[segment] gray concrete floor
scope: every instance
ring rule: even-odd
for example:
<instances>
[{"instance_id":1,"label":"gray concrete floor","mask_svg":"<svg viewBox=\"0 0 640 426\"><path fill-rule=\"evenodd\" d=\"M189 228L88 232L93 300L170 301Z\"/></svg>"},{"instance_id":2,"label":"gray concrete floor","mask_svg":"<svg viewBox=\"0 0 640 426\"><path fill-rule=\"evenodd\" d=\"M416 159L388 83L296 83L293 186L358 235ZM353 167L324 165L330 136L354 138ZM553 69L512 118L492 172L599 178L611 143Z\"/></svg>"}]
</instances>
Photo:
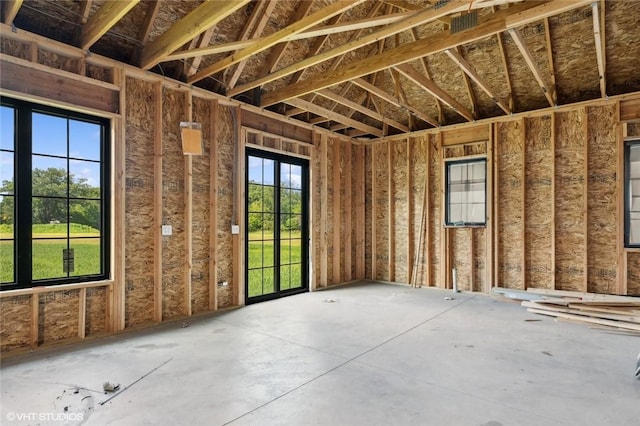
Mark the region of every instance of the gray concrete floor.
<instances>
[{"instance_id":1,"label":"gray concrete floor","mask_svg":"<svg viewBox=\"0 0 640 426\"><path fill-rule=\"evenodd\" d=\"M190 319L186 328L179 322L74 346L5 360L1 370L1 424L162 425L472 425L476 426L525 425L640 425L640 381L633 377L640 339L530 314L517 304L483 296L376 283L365 283L290 297L208 317ZM101 406L108 396L100 392L105 381L127 386L167 360L162 366Z\"/></svg>"}]
</instances>

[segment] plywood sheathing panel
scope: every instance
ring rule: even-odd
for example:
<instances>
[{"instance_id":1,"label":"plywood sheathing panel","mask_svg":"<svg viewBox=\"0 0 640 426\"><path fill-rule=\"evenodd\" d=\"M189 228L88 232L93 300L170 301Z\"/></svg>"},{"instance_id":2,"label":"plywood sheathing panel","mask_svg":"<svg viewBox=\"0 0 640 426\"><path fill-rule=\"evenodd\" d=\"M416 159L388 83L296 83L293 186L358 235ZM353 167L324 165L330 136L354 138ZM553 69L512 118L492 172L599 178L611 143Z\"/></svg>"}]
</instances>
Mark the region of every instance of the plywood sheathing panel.
<instances>
[{"instance_id":1,"label":"plywood sheathing panel","mask_svg":"<svg viewBox=\"0 0 640 426\"><path fill-rule=\"evenodd\" d=\"M51 8L47 7L51 2L44 0L34 0L25 3L14 20L14 24L19 28L38 28L38 34L42 34L49 38L72 45L76 42L68 31L61 31L61 27L64 28L65 24L79 22L79 11L80 3L75 1L67 0L62 0L54 2L56 8ZM47 10L47 14L38 13L39 10Z\"/></svg>"},{"instance_id":2,"label":"plywood sheathing panel","mask_svg":"<svg viewBox=\"0 0 640 426\"><path fill-rule=\"evenodd\" d=\"M632 137L640 137L640 124L638 123L628 123L627 126L627 136Z\"/></svg>"},{"instance_id":3,"label":"plywood sheathing panel","mask_svg":"<svg viewBox=\"0 0 640 426\"><path fill-rule=\"evenodd\" d=\"M473 272L472 263L472 238L473 228L454 228L449 230L451 237L451 248L450 252L452 256L451 263L451 268L455 268L457 279L457 288L462 291L472 291L472 276Z\"/></svg>"},{"instance_id":4,"label":"plywood sheathing panel","mask_svg":"<svg viewBox=\"0 0 640 426\"><path fill-rule=\"evenodd\" d=\"M310 232L313 245L312 256L311 260L313 267L313 279L316 284L316 288L320 288L320 272L321 240L325 237L320 233L321 225L321 188L322 182L320 178L320 136L314 133L314 148L312 157L310 164L312 180L310 188L310 195L312 206L312 219Z\"/></svg>"},{"instance_id":5,"label":"plywood sheathing panel","mask_svg":"<svg viewBox=\"0 0 640 426\"><path fill-rule=\"evenodd\" d=\"M218 157L216 153L212 153L210 149L211 127L210 118L210 101L198 98L193 98L193 121L202 124L203 156L193 156L192 160L193 176L192 186L193 198L193 216L192 233L193 257L191 280L192 284L192 305L193 313L205 311L209 309L209 237L210 233L209 226L209 204L210 184L209 179L210 159Z\"/></svg>"},{"instance_id":6,"label":"plywood sheathing panel","mask_svg":"<svg viewBox=\"0 0 640 426\"><path fill-rule=\"evenodd\" d=\"M398 140L391 143L393 154L393 162L391 168L391 184L393 203L393 218L392 223L394 227L393 236L394 241L393 248L393 255L392 268L394 268L393 277L395 282L409 283L409 269L411 266L407 255L409 243L409 220L408 216L409 208L409 192L407 188L409 178L407 165L408 159L408 140Z\"/></svg>"},{"instance_id":7,"label":"plywood sheathing panel","mask_svg":"<svg viewBox=\"0 0 640 426\"><path fill-rule=\"evenodd\" d=\"M95 288L88 288L86 291L86 320L85 333L88 337L89 335L106 331L105 317L107 301L107 287L97 287Z\"/></svg>"},{"instance_id":8,"label":"plywood sheathing panel","mask_svg":"<svg viewBox=\"0 0 640 426\"><path fill-rule=\"evenodd\" d=\"M0 352L6 352L29 345L31 336L31 296L26 295L0 299L0 321L2 325L0 328Z\"/></svg>"},{"instance_id":9,"label":"plywood sheathing panel","mask_svg":"<svg viewBox=\"0 0 640 426\"><path fill-rule=\"evenodd\" d=\"M422 227L422 236L420 235L421 221L428 216L428 212L423 209L423 202L426 190L428 195L428 188L425 188L426 178L428 171L427 154L429 147L428 143L429 135L413 138L410 145L411 149L409 153L410 164L409 168L411 175L411 187L409 188L411 195L411 230L409 233L409 237L412 241L411 247L413 248L410 254L412 258L412 262L408 265L409 269L415 267L413 282L418 286L429 286L429 279L428 269L430 265L430 260L427 256L427 248L430 243L427 237L427 229L429 224L425 221Z\"/></svg>"},{"instance_id":10,"label":"plywood sheathing panel","mask_svg":"<svg viewBox=\"0 0 640 426\"><path fill-rule=\"evenodd\" d=\"M440 157L440 151L442 148L439 143L438 136L432 134L428 135L429 183L430 211L429 229L428 231L429 235L430 268L431 280L428 284L431 286L438 286L444 288L444 283L440 281L442 269L440 249L441 239L443 236L442 222L443 224L442 211L443 202L442 197L442 171Z\"/></svg>"},{"instance_id":11,"label":"plywood sheathing panel","mask_svg":"<svg viewBox=\"0 0 640 426\"><path fill-rule=\"evenodd\" d=\"M486 276L485 272L487 263L491 260L486 258L486 249L487 245L486 240L486 228L472 228L473 236L473 251L472 262L473 274L473 282L472 291L482 292L486 287Z\"/></svg>"},{"instance_id":12,"label":"plywood sheathing panel","mask_svg":"<svg viewBox=\"0 0 640 426\"><path fill-rule=\"evenodd\" d=\"M51 342L71 338L78 335L78 324L79 290L68 290L64 291L54 291L42 293L39 300L39 323L38 325L41 342Z\"/></svg>"},{"instance_id":13,"label":"plywood sheathing panel","mask_svg":"<svg viewBox=\"0 0 640 426\"><path fill-rule=\"evenodd\" d=\"M335 225L339 231L338 244L334 249L334 255L339 259L333 263L339 265L339 272L335 274L334 285L344 281L346 267L345 260L345 255L347 248L346 244L347 240L345 236L347 232L351 232L351 229L347 230L345 226L345 219L347 212L346 198L347 190L345 186L345 174L352 172L346 170L346 157L345 148L351 145L349 142L345 142L340 140L336 140L338 147L337 151L338 157L334 165L338 183L338 188L334 190L334 198L333 202L339 202L338 208L339 216L336 221Z\"/></svg>"},{"instance_id":14,"label":"plywood sheathing panel","mask_svg":"<svg viewBox=\"0 0 640 426\"><path fill-rule=\"evenodd\" d=\"M54 52L49 51L41 49L38 49L38 58L37 63L56 69L69 72L76 72L78 68L78 60L61 55L59 55Z\"/></svg>"},{"instance_id":15,"label":"plywood sheathing panel","mask_svg":"<svg viewBox=\"0 0 640 426\"><path fill-rule=\"evenodd\" d=\"M186 112L186 96L184 92L163 88L163 126L162 137L163 159L163 224L172 226L172 235L163 237L163 275L162 308L163 318L169 318L186 313L184 293L185 287L183 268L186 260L185 233L184 160L180 136L180 121L187 121Z\"/></svg>"},{"instance_id":16,"label":"plywood sheathing panel","mask_svg":"<svg viewBox=\"0 0 640 426\"><path fill-rule=\"evenodd\" d=\"M327 184L327 205L326 209L327 215L326 231L327 261L327 285L335 284L334 279L334 253L338 250L334 246L334 230L336 227L336 216L333 208L334 202L334 193L340 191L333 186L334 157L334 144L340 143L339 139L327 138Z\"/></svg>"},{"instance_id":17,"label":"plywood sheathing panel","mask_svg":"<svg viewBox=\"0 0 640 426\"><path fill-rule=\"evenodd\" d=\"M153 320L153 246L154 242L153 227L153 188L154 182L153 167L149 164L154 154L154 110L156 103L153 97L153 84L127 76L126 83L126 115L125 154L126 158L125 175L125 280L125 327Z\"/></svg>"},{"instance_id":18,"label":"plywood sheathing panel","mask_svg":"<svg viewBox=\"0 0 640 426\"><path fill-rule=\"evenodd\" d=\"M585 143L584 122L586 118L583 109L566 112L560 112L556 114L555 125L556 138L555 143L555 196L556 214L555 229L556 241L555 264L556 278L556 289L574 291L587 291L584 287L585 251L585 187L587 183L585 179Z\"/></svg>"},{"instance_id":19,"label":"plywood sheathing panel","mask_svg":"<svg viewBox=\"0 0 640 426\"><path fill-rule=\"evenodd\" d=\"M497 123L496 157L498 155L497 176L497 185L499 194L497 223L498 241L498 285L507 288L517 288L522 289L526 286L522 278L522 253L524 249L522 239L522 230L524 226L521 193L523 189L523 137L524 128L521 120Z\"/></svg>"},{"instance_id":20,"label":"plywood sheathing panel","mask_svg":"<svg viewBox=\"0 0 640 426\"><path fill-rule=\"evenodd\" d=\"M465 87L463 71L444 53L440 52L430 56L428 61L432 79L435 84L453 98L472 111L472 105ZM456 112L450 107L443 103L443 111L446 125L465 122L468 121ZM417 99L424 97L433 97L423 91ZM415 68L424 74L417 62L413 62ZM437 114L431 116L437 118ZM407 83L408 84L415 85L415 83ZM421 107L419 102L417 108Z\"/></svg>"},{"instance_id":21,"label":"plywood sheathing panel","mask_svg":"<svg viewBox=\"0 0 640 426\"><path fill-rule=\"evenodd\" d=\"M510 35L503 38L505 53L509 66L509 74L512 86L513 94L515 101L515 112L538 109L548 107L549 103L546 98L543 91L536 81L533 74L518 48ZM550 85L550 76L544 31L544 26L542 22L538 22L517 28L524 42L531 53L536 64L537 64L546 83Z\"/></svg>"},{"instance_id":22,"label":"plywood sheathing panel","mask_svg":"<svg viewBox=\"0 0 640 426\"><path fill-rule=\"evenodd\" d=\"M389 177L388 172L389 144L392 142L386 142L376 146L373 171L376 175L376 186L373 190L372 196L376 205L376 214L374 225L376 229L376 241L373 242L376 246L376 276L372 279L389 280L389 216Z\"/></svg>"},{"instance_id":23,"label":"plywood sheathing panel","mask_svg":"<svg viewBox=\"0 0 640 426\"><path fill-rule=\"evenodd\" d=\"M557 88L558 104L564 104L591 99L600 98L599 80L595 46L592 12L591 6L588 6L548 18L551 36L551 43L554 50L554 64Z\"/></svg>"},{"instance_id":24,"label":"plywood sheathing panel","mask_svg":"<svg viewBox=\"0 0 640 426\"><path fill-rule=\"evenodd\" d=\"M553 249L553 243L552 239L554 222L553 200L554 156L552 141L552 121L550 115L525 119L526 134L525 148L526 152L525 209L526 226L525 231L525 279L528 287L550 289L554 288L552 258L550 254Z\"/></svg>"},{"instance_id":25,"label":"plywood sheathing panel","mask_svg":"<svg viewBox=\"0 0 640 426\"><path fill-rule=\"evenodd\" d=\"M616 104L611 104L603 107L591 107L587 108L588 130L588 270L588 291L598 293L614 293L616 288L617 268L617 227L624 224L617 224L616 167L617 149L615 149L617 140L616 121Z\"/></svg>"},{"instance_id":26,"label":"plywood sheathing panel","mask_svg":"<svg viewBox=\"0 0 640 426\"><path fill-rule=\"evenodd\" d=\"M627 252L627 291L629 295L640 296L640 252Z\"/></svg>"},{"instance_id":27,"label":"plywood sheathing panel","mask_svg":"<svg viewBox=\"0 0 640 426\"><path fill-rule=\"evenodd\" d=\"M4 54L26 60L32 60L32 53L33 55L32 47L29 43L25 43L5 37L1 37L0 40L0 52Z\"/></svg>"},{"instance_id":28,"label":"plywood sheathing panel","mask_svg":"<svg viewBox=\"0 0 640 426\"><path fill-rule=\"evenodd\" d=\"M607 95L614 95L636 91L640 90L640 73L636 62L628 59L640 57L640 19L640 2L634 1L606 1L605 13L606 29L605 27L607 79Z\"/></svg>"},{"instance_id":29,"label":"plywood sheathing panel","mask_svg":"<svg viewBox=\"0 0 640 426\"><path fill-rule=\"evenodd\" d=\"M234 120L232 114L232 107L221 106L219 108L219 118L217 123L218 149L217 158L214 159L218 167L218 197L217 201L218 211L218 236L217 241L218 281L226 281L230 284L226 287L218 287L218 307L222 308L232 306L232 298L231 285L233 277L232 237L230 230L233 218L233 191L234 145Z\"/></svg>"},{"instance_id":30,"label":"plywood sheathing panel","mask_svg":"<svg viewBox=\"0 0 640 426\"><path fill-rule=\"evenodd\" d=\"M374 145L367 145L365 148L365 226L365 276L370 279L376 279L372 275L372 224L373 220L372 215L373 209L373 205L376 201L374 188L372 188L372 175L374 167L373 166L374 159L372 154Z\"/></svg>"},{"instance_id":31,"label":"plywood sheathing panel","mask_svg":"<svg viewBox=\"0 0 640 426\"><path fill-rule=\"evenodd\" d=\"M346 172L351 174L351 186L347 188L347 197L350 199L345 201L351 204L350 215L350 228L345 231L351 234L351 247L346 247L346 250L351 250L351 268L350 275L351 279L355 279L360 278L357 273L358 255L357 257L358 233L358 228L362 226L364 218L358 217L358 207L365 201L358 197L359 193L358 190L359 182L363 177L358 174L358 154L359 146L350 143L348 153L351 157L351 170L347 169Z\"/></svg>"}]
</instances>

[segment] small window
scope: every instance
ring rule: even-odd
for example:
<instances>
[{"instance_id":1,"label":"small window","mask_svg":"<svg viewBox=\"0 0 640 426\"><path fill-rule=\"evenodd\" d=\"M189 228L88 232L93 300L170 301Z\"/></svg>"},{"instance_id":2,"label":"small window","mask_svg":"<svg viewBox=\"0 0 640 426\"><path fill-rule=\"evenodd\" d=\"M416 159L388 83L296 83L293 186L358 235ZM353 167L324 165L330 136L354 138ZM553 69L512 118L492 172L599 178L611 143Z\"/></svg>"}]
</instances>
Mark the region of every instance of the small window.
<instances>
[{"instance_id":1,"label":"small window","mask_svg":"<svg viewBox=\"0 0 640 426\"><path fill-rule=\"evenodd\" d=\"M625 170L626 174L625 185L626 200L625 205L625 245L628 247L640 247L640 140L628 141L625 146Z\"/></svg>"},{"instance_id":2,"label":"small window","mask_svg":"<svg viewBox=\"0 0 640 426\"><path fill-rule=\"evenodd\" d=\"M467 160L446 162L446 203L445 222L447 226L483 226L486 222L486 159Z\"/></svg>"}]
</instances>

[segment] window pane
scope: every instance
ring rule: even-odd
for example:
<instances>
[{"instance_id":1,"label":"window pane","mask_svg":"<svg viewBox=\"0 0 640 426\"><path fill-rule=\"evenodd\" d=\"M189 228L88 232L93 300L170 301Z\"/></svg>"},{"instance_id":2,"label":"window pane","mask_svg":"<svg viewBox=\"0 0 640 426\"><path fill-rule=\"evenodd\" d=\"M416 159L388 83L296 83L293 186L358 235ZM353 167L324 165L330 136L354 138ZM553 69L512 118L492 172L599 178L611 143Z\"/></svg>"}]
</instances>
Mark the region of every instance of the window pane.
<instances>
[{"instance_id":1,"label":"window pane","mask_svg":"<svg viewBox=\"0 0 640 426\"><path fill-rule=\"evenodd\" d=\"M633 218L630 220L629 241L630 244L639 244L640 242L640 217L638 218Z\"/></svg>"},{"instance_id":2,"label":"window pane","mask_svg":"<svg viewBox=\"0 0 640 426\"><path fill-rule=\"evenodd\" d=\"M260 213L248 213L248 225L249 231L248 240L262 240L263 219L263 215Z\"/></svg>"},{"instance_id":3,"label":"window pane","mask_svg":"<svg viewBox=\"0 0 640 426\"><path fill-rule=\"evenodd\" d=\"M486 220L486 198L486 161L473 161L466 163L461 163L447 164L448 179L447 188L447 196L448 210L447 224L457 226L463 226L466 224L484 224Z\"/></svg>"},{"instance_id":4,"label":"window pane","mask_svg":"<svg viewBox=\"0 0 640 426\"><path fill-rule=\"evenodd\" d=\"M264 268L263 271L263 294L269 294L275 292L275 268Z\"/></svg>"},{"instance_id":5,"label":"window pane","mask_svg":"<svg viewBox=\"0 0 640 426\"><path fill-rule=\"evenodd\" d=\"M271 214L264 214L263 217L263 238L266 239L273 238L274 234L274 225L275 215Z\"/></svg>"},{"instance_id":6,"label":"window pane","mask_svg":"<svg viewBox=\"0 0 640 426\"><path fill-rule=\"evenodd\" d=\"M98 124L85 122L74 120L69 120L69 157L100 161L101 157L100 155L101 135L101 126Z\"/></svg>"},{"instance_id":7,"label":"window pane","mask_svg":"<svg viewBox=\"0 0 640 426\"><path fill-rule=\"evenodd\" d=\"M258 296L262 294L262 269L258 269L254 270L250 270L248 273L248 292L250 297Z\"/></svg>"},{"instance_id":8,"label":"window pane","mask_svg":"<svg viewBox=\"0 0 640 426\"><path fill-rule=\"evenodd\" d=\"M44 154L60 156L67 156L67 119L39 113L33 113L32 118L32 152L35 154Z\"/></svg>"},{"instance_id":9,"label":"window pane","mask_svg":"<svg viewBox=\"0 0 640 426\"><path fill-rule=\"evenodd\" d=\"M249 241L248 244L248 268L251 269L258 268L262 267L263 261L262 262L263 250L263 246L261 241Z\"/></svg>"},{"instance_id":10,"label":"window pane","mask_svg":"<svg viewBox=\"0 0 640 426\"><path fill-rule=\"evenodd\" d=\"M300 166L295 165L291 165L291 172L290 177L291 187L294 188L302 188L302 167Z\"/></svg>"},{"instance_id":11,"label":"window pane","mask_svg":"<svg viewBox=\"0 0 640 426\"><path fill-rule=\"evenodd\" d=\"M70 160L69 165L69 169L71 181L70 183L69 194L70 197L100 199L100 163L77 160Z\"/></svg>"},{"instance_id":12,"label":"window pane","mask_svg":"<svg viewBox=\"0 0 640 426\"><path fill-rule=\"evenodd\" d=\"M248 163L248 177L249 175L248 181L251 182L261 184L263 183L262 174L262 159L250 156Z\"/></svg>"},{"instance_id":13,"label":"window pane","mask_svg":"<svg viewBox=\"0 0 640 426\"><path fill-rule=\"evenodd\" d=\"M275 262L274 250L275 244L274 240L265 240L263 243L263 266L274 266Z\"/></svg>"},{"instance_id":14,"label":"window pane","mask_svg":"<svg viewBox=\"0 0 640 426\"><path fill-rule=\"evenodd\" d=\"M10 196L0 196L0 239L14 239L14 197Z\"/></svg>"},{"instance_id":15,"label":"window pane","mask_svg":"<svg viewBox=\"0 0 640 426\"><path fill-rule=\"evenodd\" d=\"M280 185L281 187L286 188L291 188L291 168L290 164L282 163L280 167L281 168Z\"/></svg>"},{"instance_id":16,"label":"window pane","mask_svg":"<svg viewBox=\"0 0 640 426\"><path fill-rule=\"evenodd\" d=\"M280 267L280 286L281 290L286 290L292 288L290 287L291 273L291 267L287 265Z\"/></svg>"},{"instance_id":17,"label":"window pane","mask_svg":"<svg viewBox=\"0 0 640 426\"><path fill-rule=\"evenodd\" d=\"M300 263L302 260L302 253L301 255L302 247L302 240L300 239L292 239L290 242L290 248L291 246L290 255L291 257L290 262L293 263Z\"/></svg>"},{"instance_id":18,"label":"window pane","mask_svg":"<svg viewBox=\"0 0 640 426\"><path fill-rule=\"evenodd\" d=\"M34 240L32 243L32 269L33 267L32 277L34 280L41 279L66 277L67 275L63 269L63 259L64 251L67 247L67 239L46 239L44 240Z\"/></svg>"},{"instance_id":19,"label":"window pane","mask_svg":"<svg viewBox=\"0 0 640 426\"><path fill-rule=\"evenodd\" d=\"M281 240L280 255L280 264L289 264L290 262L290 248L289 241L287 240Z\"/></svg>"},{"instance_id":20,"label":"window pane","mask_svg":"<svg viewBox=\"0 0 640 426\"><path fill-rule=\"evenodd\" d=\"M275 164L274 160L263 159L263 183L267 185L275 185L274 177L275 171Z\"/></svg>"},{"instance_id":21,"label":"window pane","mask_svg":"<svg viewBox=\"0 0 640 426\"><path fill-rule=\"evenodd\" d=\"M268 186L263 186L263 208L265 212L275 212L275 191L274 187Z\"/></svg>"},{"instance_id":22,"label":"window pane","mask_svg":"<svg viewBox=\"0 0 640 426\"><path fill-rule=\"evenodd\" d=\"M41 197L32 199L32 229L35 239L36 235L47 239L48 235L40 235L45 234L67 235L67 226L68 208L66 199L61 199Z\"/></svg>"},{"instance_id":23,"label":"window pane","mask_svg":"<svg viewBox=\"0 0 640 426\"><path fill-rule=\"evenodd\" d=\"M302 277L302 265L298 264L297 265L293 265L291 266L290 275L291 279L290 284L290 288L299 288L303 286Z\"/></svg>"},{"instance_id":24,"label":"window pane","mask_svg":"<svg viewBox=\"0 0 640 426\"><path fill-rule=\"evenodd\" d=\"M32 161L32 195L37 196L52 196L67 197L67 160L58 158L46 157L34 155Z\"/></svg>"},{"instance_id":25,"label":"window pane","mask_svg":"<svg viewBox=\"0 0 640 426\"><path fill-rule=\"evenodd\" d=\"M14 109L5 105L0 108L0 149L4 149L14 151L14 143L15 139L14 134ZM4 162L3 165L4 168Z\"/></svg>"},{"instance_id":26,"label":"window pane","mask_svg":"<svg viewBox=\"0 0 640 426\"><path fill-rule=\"evenodd\" d=\"M12 152L0 151L0 194L14 194L14 155Z\"/></svg>"},{"instance_id":27,"label":"window pane","mask_svg":"<svg viewBox=\"0 0 640 426\"><path fill-rule=\"evenodd\" d=\"M14 240L0 240L0 283L10 283L15 281L14 273L15 269L14 266ZM2 238L9 233L7 232L3 232Z\"/></svg>"},{"instance_id":28,"label":"window pane","mask_svg":"<svg viewBox=\"0 0 640 426\"><path fill-rule=\"evenodd\" d=\"M71 236L99 236L101 228L101 212L100 201L71 200L69 203L69 219L71 228L70 229Z\"/></svg>"},{"instance_id":29,"label":"window pane","mask_svg":"<svg viewBox=\"0 0 640 426\"><path fill-rule=\"evenodd\" d=\"M69 276L94 275L101 274L101 253L100 238L80 238L70 240L70 246L72 250L73 256L72 262L69 262L68 267L70 268L69 272Z\"/></svg>"}]
</instances>

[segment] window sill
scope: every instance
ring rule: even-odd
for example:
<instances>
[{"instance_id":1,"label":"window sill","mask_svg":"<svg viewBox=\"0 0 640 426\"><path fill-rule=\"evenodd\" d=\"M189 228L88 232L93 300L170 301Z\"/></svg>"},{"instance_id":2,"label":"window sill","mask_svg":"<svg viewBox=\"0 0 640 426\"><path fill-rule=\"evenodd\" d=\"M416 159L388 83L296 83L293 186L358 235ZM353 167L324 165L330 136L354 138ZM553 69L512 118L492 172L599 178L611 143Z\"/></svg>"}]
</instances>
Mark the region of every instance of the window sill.
<instances>
[{"instance_id":1,"label":"window sill","mask_svg":"<svg viewBox=\"0 0 640 426\"><path fill-rule=\"evenodd\" d=\"M41 293L55 291L63 291L88 288L111 286L114 281L112 280L103 280L99 281L95 281L76 283L45 286L37 286L28 288L0 291L0 299L5 298L26 295L38 294Z\"/></svg>"}]
</instances>

